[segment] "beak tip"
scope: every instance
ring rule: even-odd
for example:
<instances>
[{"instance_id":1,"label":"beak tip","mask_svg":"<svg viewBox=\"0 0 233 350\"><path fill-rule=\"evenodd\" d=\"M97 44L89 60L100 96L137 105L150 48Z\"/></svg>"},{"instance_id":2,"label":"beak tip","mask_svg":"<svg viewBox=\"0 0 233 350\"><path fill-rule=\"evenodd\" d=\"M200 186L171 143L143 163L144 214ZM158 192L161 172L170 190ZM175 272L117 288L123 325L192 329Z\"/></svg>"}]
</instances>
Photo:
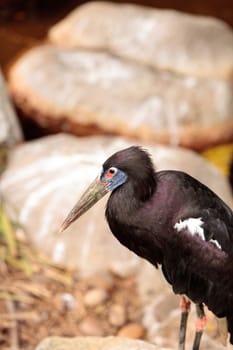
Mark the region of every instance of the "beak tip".
<instances>
[{"instance_id":1,"label":"beak tip","mask_svg":"<svg viewBox=\"0 0 233 350\"><path fill-rule=\"evenodd\" d=\"M60 227L58 231L58 234L60 234L64 232L69 225L68 225L66 221L64 221Z\"/></svg>"},{"instance_id":2,"label":"beak tip","mask_svg":"<svg viewBox=\"0 0 233 350\"><path fill-rule=\"evenodd\" d=\"M60 234L65 230L76 220L82 215L89 209L100 199L109 191L105 184L100 181L94 180L88 188L81 197L79 201L73 208L67 216L63 223L61 225L58 231L58 234Z\"/></svg>"}]
</instances>

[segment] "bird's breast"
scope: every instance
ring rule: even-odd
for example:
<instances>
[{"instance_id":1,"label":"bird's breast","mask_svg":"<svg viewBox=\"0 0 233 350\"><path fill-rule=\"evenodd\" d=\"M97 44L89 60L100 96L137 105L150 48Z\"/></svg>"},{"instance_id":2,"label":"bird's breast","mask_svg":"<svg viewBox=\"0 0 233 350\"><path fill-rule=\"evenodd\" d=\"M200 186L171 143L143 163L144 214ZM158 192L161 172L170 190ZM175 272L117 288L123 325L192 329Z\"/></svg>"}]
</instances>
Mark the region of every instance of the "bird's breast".
<instances>
[{"instance_id":1,"label":"bird's breast","mask_svg":"<svg viewBox=\"0 0 233 350\"><path fill-rule=\"evenodd\" d=\"M143 221L138 223L138 220L123 220L115 218L109 218L107 214L107 220L110 228L114 236L126 247L135 253L139 256L147 260L156 266L162 262L163 250L161 241L159 237L153 230L144 228L143 225Z\"/></svg>"}]
</instances>

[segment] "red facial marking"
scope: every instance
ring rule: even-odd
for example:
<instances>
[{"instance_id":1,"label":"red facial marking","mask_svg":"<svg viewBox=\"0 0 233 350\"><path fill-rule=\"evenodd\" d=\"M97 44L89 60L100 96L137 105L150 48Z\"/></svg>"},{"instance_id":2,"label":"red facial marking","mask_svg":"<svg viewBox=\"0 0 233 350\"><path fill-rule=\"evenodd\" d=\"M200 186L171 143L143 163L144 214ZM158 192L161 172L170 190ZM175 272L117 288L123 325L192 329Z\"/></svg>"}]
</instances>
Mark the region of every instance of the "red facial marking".
<instances>
[{"instance_id":1,"label":"red facial marking","mask_svg":"<svg viewBox=\"0 0 233 350\"><path fill-rule=\"evenodd\" d=\"M110 169L109 169L106 174L105 177L108 178L112 178L114 174Z\"/></svg>"},{"instance_id":2,"label":"red facial marking","mask_svg":"<svg viewBox=\"0 0 233 350\"><path fill-rule=\"evenodd\" d=\"M105 176L105 178L109 179L113 177L115 174L117 170L116 168L112 167L111 167L106 171Z\"/></svg>"}]
</instances>

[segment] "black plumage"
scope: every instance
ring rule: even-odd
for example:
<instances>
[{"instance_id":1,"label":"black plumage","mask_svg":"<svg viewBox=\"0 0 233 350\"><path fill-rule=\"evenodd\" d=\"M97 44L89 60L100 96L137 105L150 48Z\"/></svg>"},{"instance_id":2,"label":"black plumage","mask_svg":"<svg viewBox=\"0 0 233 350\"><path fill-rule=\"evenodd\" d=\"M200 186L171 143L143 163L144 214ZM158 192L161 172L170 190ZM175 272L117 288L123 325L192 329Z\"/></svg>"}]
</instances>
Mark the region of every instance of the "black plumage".
<instances>
[{"instance_id":1,"label":"black plumage","mask_svg":"<svg viewBox=\"0 0 233 350\"><path fill-rule=\"evenodd\" d=\"M140 147L134 146L113 154L103 165L103 169L95 183L102 188L101 197L108 191L112 191L107 203L106 216L109 225L112 232L120 242L141 257L149 261L155 266L160 265L166 279L172 286L175 293L186 295L196 304L205 304L217 317L226 317L230 334L230 341L233 345L233 212L217 195L202 183L185 173L178 171L155 171L150 156ZM84 208L82 202L87 200L85 194L62 225L65 228L98 200L100 196L88 201L88 206Z\"/></svg>"}]
</instances>

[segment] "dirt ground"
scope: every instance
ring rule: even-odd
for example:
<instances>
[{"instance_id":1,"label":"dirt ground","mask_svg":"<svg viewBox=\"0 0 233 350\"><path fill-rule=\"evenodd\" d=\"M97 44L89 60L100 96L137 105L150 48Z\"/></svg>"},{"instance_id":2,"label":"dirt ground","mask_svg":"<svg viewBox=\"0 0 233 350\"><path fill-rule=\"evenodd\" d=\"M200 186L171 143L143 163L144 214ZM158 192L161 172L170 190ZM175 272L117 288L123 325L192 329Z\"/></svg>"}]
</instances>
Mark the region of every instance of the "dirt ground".
<instances>
[{"instance_id":1,"label":"dirt ground","mask_svg":"<svg viewBox=\"0 0 233 350\"><path fill-rule=\"evenodd\" d=\"M78 271L67 270L61 267L55 266L44 258L35 255L27 245L27 260L23 269L21 265L13 267L14 263L7 263L0 259L0 277L2 282L0 286L0 349L31 350L44 338L50 335L65 336L92 335L103 336L107 335L126 334L133 338L143 338L144 332L143 328L140 324L141 309L134 277L122 278L109 274L87 278L80 278Z\"/></svg>"}]
</instances>

